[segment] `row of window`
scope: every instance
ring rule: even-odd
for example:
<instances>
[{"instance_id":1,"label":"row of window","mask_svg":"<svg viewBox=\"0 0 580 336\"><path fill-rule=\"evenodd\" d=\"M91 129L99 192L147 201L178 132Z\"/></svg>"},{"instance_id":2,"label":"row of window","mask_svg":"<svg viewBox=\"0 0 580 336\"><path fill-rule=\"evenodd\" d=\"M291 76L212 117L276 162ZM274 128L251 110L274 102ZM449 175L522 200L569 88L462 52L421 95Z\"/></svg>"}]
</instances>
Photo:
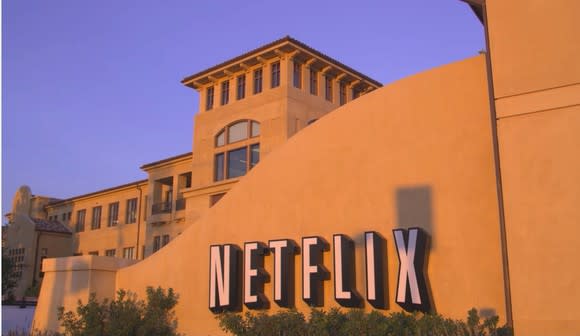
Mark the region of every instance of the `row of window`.
<instances>
[{"instance_id":1,"label":"row of window","mask_svg":"<svg viewBox=\"0 0 580 336\"><path fill-rule=\"evenodd\" d=\"M23 265L25 254L25 248L10 248L12 249L8 249L8 256L13 265L13 271L14 276L19 279L22 275Z\"/></svg>"},{"instance_id":2,"label":"row of window","mask_svg":"<svg viewBox=\"0 0 580 336\"><path fill-rule=\"evenodd\" d=\"M127 199L125 215L125 224L132 224L137 222L137 206L138 198L133 198L128 200ZM119 202L113 202L108 205L108 210L107 227L115 227L119 222ZM97 206L92 208L91 225L91 230L101 229L102 210L102 206ZM81 232L85 231L86 209L77 210L77 218L75 226L75 232Z\"/></svg>"},{"instance_id":3,"label":"row of window","mask_svg":"<svg viewBox=\"0 0 580 336\"><path fill-rule=\"evenodd\" d=\"M135 259L135 248L133 247L124 247L122 251L122 258L129 259ZM106 249L104 252L104 256L111 257L116 257L116 255L117 249ZM99 256L99 251L91 251L87 253L89 255Z\"/></svg>"},{"instance_id":4,"label":"row of window","mask_svg":"<svg viewBox=\"0 0 580 336\"><path fill-rule=\"evenodd\" d=\"M327 75L323 75L324 79L324 96L327 101L334 102L334 86L333 77ZM318 95L318 91L319 87L318 83L319 73L314 69L310 67L309 74L309 92L313 95ZM302 64L294 61L293 70L293 86L300 89L302 88ZM347 84L341 81L339 83L339 104L344 105L347 101ZM352 88L352 98L355 99L359 97L361 92L357 88Z\"/></svg>"},{"instance_id":5,"label":"row of window","mask_svg":"<svg viewBox=\"0 0 580 336\"><path fill-rule=\"evenodd\" d=\"M318 95L319 86L318 85L319 73L315 68L310 68L309 73L309 92L313 95ZM275 88L280 86L280 61L270 64L271 88ZM263 69L259 68L253 71L253 94L257 94L262 92L263 84ZM303 64L295 61L293 64L293 84L295 88L302 89L302 70ZM333 86L333 77L324 74L324 98L330 102L334 101ZM236 99L239 100L245 98L246 82L246 75L243 74L236 77ZM221 82L221 98L220 102L222 106L228 104L230 100L230 80ZM347 101L347 83L339 81L339 104L344 105ZM211 110L214 105L214 87L212 86L207 88L206 93L206 110ZM358 88L352 88L352 99L356 99L360 96L361 92Z\"/></svg>"},{"instance_id":6,"label":"row of window","mask_svg":"<svg viewBox=\"0 0 580 336\"><path fill-rule=\"evenodd\" d=\"M257 94L263 92L263 68L254 69L253 73L253 94ZM270 79L271 88L275 88L280 86L280 62L275 62L270 65L270 71L271 81ZM243 74L236 77L236 99L239 100L244 99L246 95L246 75ZM220 103L222 106L228 104L230 100L230 81L228 80L222 82L220 86L221 90ZM206 103L205 110L211 110L214 105L214 86L206 88Z\"/></svg>"},{"instance_id":7,"label":"row of window","mask_svg":"<svg viewBox=\"0 0 580 336\"><path fill-rule=\"evenodd\" d=\"M61 221L63 222L70 221L72 214L73 213L69 211L69 212L61 214ZM53 216L48 216L48 220L51 221L58 221L59 218L58 215L51 215Z\"/></svg>"}]
</instances>

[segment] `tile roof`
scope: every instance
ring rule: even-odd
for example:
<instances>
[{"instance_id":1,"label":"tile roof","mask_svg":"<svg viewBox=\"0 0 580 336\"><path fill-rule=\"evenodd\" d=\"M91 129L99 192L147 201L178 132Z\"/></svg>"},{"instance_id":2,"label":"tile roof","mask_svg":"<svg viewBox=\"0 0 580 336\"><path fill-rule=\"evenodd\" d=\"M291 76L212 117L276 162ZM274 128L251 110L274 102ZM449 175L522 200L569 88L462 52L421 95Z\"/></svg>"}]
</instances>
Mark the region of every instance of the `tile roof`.
<instances>
[{"instance_id":1,"label":"tile roof","mask_svg":"<svg viewBox=\"0 0 580 336\"><path fill-rule=\"evenodd\" d=\"M51 221L43 219L37 218L32 218L31 216L32 221L36 224L36 230L39 231L47 232L62 233L72 234L71 230L67 227L58 221Z\"/></svg>"}]
</instances>

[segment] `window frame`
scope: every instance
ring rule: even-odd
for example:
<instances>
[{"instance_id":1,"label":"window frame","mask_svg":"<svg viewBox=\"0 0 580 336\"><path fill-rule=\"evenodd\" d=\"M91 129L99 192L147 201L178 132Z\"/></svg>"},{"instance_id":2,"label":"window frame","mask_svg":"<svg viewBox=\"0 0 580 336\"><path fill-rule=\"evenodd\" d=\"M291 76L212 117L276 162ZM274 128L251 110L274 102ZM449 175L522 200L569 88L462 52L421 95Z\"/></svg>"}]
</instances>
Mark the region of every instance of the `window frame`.
<instances>
[{"instance_id":1,"label":"window frame","mask_svg":"<svg viewBox=\"0 0 580 336\"><path fill-rule=\"evenodd\" d=\"M83 232L85 231L86 211L86 209L79 209L81 210L77 210L77 219L75 225L75 231L76 233Z\"/></svg>"},{"instance_id":2,"label":"window frame","mask_svg":"<svg viewBox=\"0 0 580 336\"><path fill-rule=\"evenodd\" d=\"M317 96L318 94L318 71L312 68L310 68L309 74L310 78L309 76L310 89L309 87L310 94Z\"/></svg>"},{"instance_id":3,"label":"window frame","mask_svg":"<svg viewBox=\"0 0 580 336\"><path fill-rule=\"evenodd\" d=\"M296 88L301 89L302 87L302 63L299 62L295 60L293 62L293 86Z\"/></svg>"},{"instance_id":4,"label":"window frame","mask_svg":"<svg viewBox=\"0 0 580 336\"><path fill-rule=\"evenodd\" d=\"M216 182L222 181L243 176L259 162L260 158L259 154L261 130L261 123L255 120L249 119L241 119L233 122L218 131L214 137L214 148L213 181ZM230 153L241 149L246 149L246 166L243 174L232 177L229 171L230 167ZM245 121L247 129L245 138L229 142L229 133L231 127ZM219 136L224 138L223 144L217 140ZM253 151L254 147L259 149L257 155ZM253 159L257 156L257 161Z\"/></svg>"},{"instance_id":5,"label":"window frame","mask_svg":"<svg viewBox=\"0 0 580 336\"><path fill-rule=\"evenodd\" d=\"M109 227L113 227L118 225L119 219L119 201L115 202L109 203L108 211L108 217L107 226ZM116 216L113 216L113 212L114 214ZM115 209L115 211L111 210Z\"/></svg>"},{"instance_id":6,"label":"window frame","mask_svg":"<svg viewBox=\"0 0 580 336\"><path fill-rule=\"evenodd\" d=\"M153 254L161 249L161 236L159 235L157 235L153 237Z\"/></svg>"},{"instance_id":7,"label":"window frame","mask_svg":"<svg viewBox=\"0 0 580 336\"><path fill-rule=\"evenodd\" d=\"M253 72L253 95L258 94L262 92L263 90L263 68L261 67L256 69Z\"/></svg>"},{"instance_id":8,"label":"window frame","mask_svg":"<svg viewBox=\"0 0 580 336\"><path fill-rule=\"evenodd\" d=\"M132 260L135 259L135 247L131 246L129 247L124 247L123 250L123 254L122 256L123 258Z\"/></svg>"},{"instance_id":9,"label":"window frame","mask_svg":"<svg viewBox=\"0 0 580 336\"><path fill-rule=\"evenodd\" d=\"M214 94L215 94L214 90L214 86L211 86L206 89L206 95L205 110L208 111L212 109L213 109L214 101Z\"/></svg>"},{"instance_id":10,"label":"window frame","mask_svg":"<svg viewBox=\"0 0 580 336\"><path fill-rule=\"evenodd\" d=\"M236 99L239 100L244 99L245 97L246 75L244 74L237 76L236 83Z\"/></svg>"},{"instance_id":11,"label":"window frame","mask_svg":"<svg viewBox=\"0 0 580 336\"><path fill-rule=\"evenodd\" d=\"M339 105L341 106L347 103L347 88L345 83L341 81L339 84Z\"/></svg>"},{"instance_id":12,"label":"window frame","mask_svg":"<svg viewBox=\"0 0 580 336\"><path fill-rule=\"evenodd\" d=\"M220 102L222 106L227 105L229 102L229 91L230 85L229 80L226 80L221 83L221 97Z\"/></svg>"},{"instance_id":13,"label":"window frame","mask_svg":"<svg viewBox=\"0 0 580 336\"><path fill-rule=\"evenodd\" d=\"M91 228L91 230L96 230L101 228L102 210L102 206L96 206L92 208Z\"/></svg>"},{"instance_id":14,"label":"window frame","mask_svg":"<svg viewBox=\"0 0 580 336\"><path fill-rule=\"evenodd\" d=\"M279 87L281 83L280 78L281 80L281 68L280 61L276 61L276 62L271 63L270 67L271 71L271 88L275 88Z\"/></svg>"},{"instance_id":15,"label":"window frame","mask_svg":"<svg viewBox=\"0 0 580 336\"><path fill-rule=\"evenodd\" d=\"M138 203L138 199L136 198L132 198L127 200L126 205L126 209L125 224L133 224L137 222ZM134 209L129 205L133 202L134 202Z\"/></svg>"},{"instance_id":16,"label":"window frame","mask_svg":"<svg viewBox=\"0 0 580 336\"><path fill-rule=\"evenodd\" d=\"M330 75L326 75L324 76L325 80L325 99L330 102L333 102L333 84L332 77L328 76Z\"/></svg>"},{"instance_id":17,"label":"window frame","mask_svg":"<svg viewBox=\"0 0 580 336\"><path fill-rule=\"evenodd\" d=\"M108 257L116 257L116 249L106 249L104 255Z\"/></svg>"}]
</instances>

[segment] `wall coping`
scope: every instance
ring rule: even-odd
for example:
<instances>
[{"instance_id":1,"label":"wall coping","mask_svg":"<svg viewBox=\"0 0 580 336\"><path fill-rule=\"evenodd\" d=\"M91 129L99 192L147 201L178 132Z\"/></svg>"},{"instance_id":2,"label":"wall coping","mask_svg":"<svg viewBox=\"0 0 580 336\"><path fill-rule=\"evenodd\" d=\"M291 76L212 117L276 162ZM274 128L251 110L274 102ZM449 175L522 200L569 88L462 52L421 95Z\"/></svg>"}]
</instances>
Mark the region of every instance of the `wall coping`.
<instances>
[{"instance_id":1,"label":"wall coping","mask_svg":"<svg viewBox=\"0 0 580 336\"><path fill-rule=\"evenodd\" d=\"M57 258L48 258L43 261L42 268L43 272L75 271L84 271L88 270L105 271L117 271L117 270L134 264L138 262L138 260L101 256L84 255L82 256L77 256Z\"/></svg>"}]
</instances>

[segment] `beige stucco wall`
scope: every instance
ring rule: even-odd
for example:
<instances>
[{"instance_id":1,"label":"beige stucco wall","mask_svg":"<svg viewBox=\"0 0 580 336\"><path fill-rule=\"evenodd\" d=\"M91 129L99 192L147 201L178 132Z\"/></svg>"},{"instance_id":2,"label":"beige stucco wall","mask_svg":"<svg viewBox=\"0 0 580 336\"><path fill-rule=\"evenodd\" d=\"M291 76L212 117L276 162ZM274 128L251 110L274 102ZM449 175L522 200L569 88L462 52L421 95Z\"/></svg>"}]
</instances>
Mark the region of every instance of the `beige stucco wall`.
<instances>
[{"instance_id":1,"label":"beige stucco wall","mask_svg":"<svg viewBox=\"0 0 580 336\"><path fill-rule=\"evenodd\" d=\"M59 326L57 319L58 308L62 306L69 310L76 311L78 299L86 304L91 293L95 293L99 302L106 298L112 298L115 294L115 282L116 270L136 262L133 260L89 255L64 258L45 259L43 265L45 274L33 322L32 329L47 330L58 330Z\"/></svg>"},{"instance_id":2,"label":"beige stucco wall","mask_svg":"<svg viewBox=\"0 0 580 336\"><path fill-rule=\"evenodd\" d=\"M138 199L137 209L139 210L139 203L144 201L148 188L145 182L138 185L141 191L134 185L119 188L109 191L83 197L67 202L48 207L48 216L56 215L60 222L62 213L72 212L71 221L62 221L73 233L72 253L85 254L95 251L101 256L105 255L105 250L116 249L116 256L122 256L124 247L135 247L135 254L139 248L139 256L142 248L137 246L137 237L139 233L139 246L143 245L145 240L145 206L140 206L141 214L137 216L137 223L126 224L126 216L127 200L134 198ZM109 209L109 203L119 202L118 221L116 226L108 227ZM101 206L101 214L100 229L91 229L93 207ZM75 227L77 220L77 211L86 209L84 232L75 232Z\"/></svg>"},{"instance_id":3,"label":"beige stucco wall","mask_svg":"<svg viewBox=\"0 0 580 336\"><path fill-rule=\"evenodd\" d=\"M36 236L35 225L26 213L13 213L11 221L6 229L8 238L5 246L7 250L21 248L25 249L24 261L22 263L22 275L16 287L12 292L15 298L19 299L24 295L27 288L32 285L33 279L33 269L35 252Z\"/></svg>"},{"instance_id":4,"label":"beige stucco wall","mask_svg":"<svg viewBox=\"0 0 580 336\"><path fill-rule=\"evenodd\" d=\"M580 3L574 0L546 1L535 0L531 1L517 0L509 1L487 0L491 59L492 63L502 179L514 322L516 335L578 335L580 331L580 311L577 306L580 296L580 270L575 259L580 253L580 239L578 234L580 187L580 94L580 25L578 19Z\"/></svg>"},{"instance_id":5,"label":"beige stucco wall","mask_svg":"<svg viewBox=\"0 0 580 336\"><path fill-rule=\"evenodd\" d=\"M400 309L393 302L398 261L393 247L391 230L398 227L421 226L433 236L428 272L436 311L460 319L471 306L505 317L503 295L495 183L484 58L480 56L405 79L367 95L326 116L291 139L254 169L211 210L169 245L148 259L117 273L117 288L128 288L143 295L147 285L172 287L181 295L177 311L181 332L191 335L220 334L217 323L208 308L208 283L209 245L231 243L241 246L247 241L289 238L299 241L304 236L319 235L329 241L336 232L351 236L357 245L357 291L364 293L362 238L364 231L376 230L388 239L390 309ZM298 255L296 276L297 292L296 302L299 309L308 310L301 300L301 269ZM326 307L335 306L332 281L325 283ZM324 264L332 271L331 253L325 253ZM266 258L266 269L272 273L272 259ZM265 291L271 300L271 284L266 284Z\"/></svg>"}]
</instances>

